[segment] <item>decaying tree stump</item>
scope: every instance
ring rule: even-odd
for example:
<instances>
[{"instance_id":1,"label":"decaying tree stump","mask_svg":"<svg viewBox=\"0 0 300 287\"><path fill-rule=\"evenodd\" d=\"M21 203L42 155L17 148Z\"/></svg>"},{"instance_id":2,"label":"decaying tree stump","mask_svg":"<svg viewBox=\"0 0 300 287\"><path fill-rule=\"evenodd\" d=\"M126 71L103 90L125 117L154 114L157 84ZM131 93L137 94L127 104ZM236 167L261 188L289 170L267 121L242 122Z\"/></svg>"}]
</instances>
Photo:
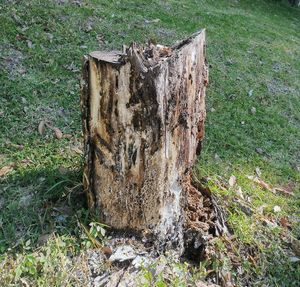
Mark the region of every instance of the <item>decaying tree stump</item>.
<instances>
[{"instance_id":1,"label":"decaying tree stump","mask_svg":"<svg viewBox=\"0 0 300 287\"><path fill-rule=\"evenodd\" d=\"M85 143L84 187L88 195L89 207L98 213L101 221L117 229L127 229L146 234L154 235L161 242L183 245L183 229L192 218L187 212L188 196L185 188L188 175L199 151L199 145L204 135L205 105L205 90L208 80L208 73L205 61L205 31L203 30L172 47L149 44L145 46L134 44L120 52L93 52L85 59L83 67L82 92L81 102Z\"/></svg>"}]
</instances>

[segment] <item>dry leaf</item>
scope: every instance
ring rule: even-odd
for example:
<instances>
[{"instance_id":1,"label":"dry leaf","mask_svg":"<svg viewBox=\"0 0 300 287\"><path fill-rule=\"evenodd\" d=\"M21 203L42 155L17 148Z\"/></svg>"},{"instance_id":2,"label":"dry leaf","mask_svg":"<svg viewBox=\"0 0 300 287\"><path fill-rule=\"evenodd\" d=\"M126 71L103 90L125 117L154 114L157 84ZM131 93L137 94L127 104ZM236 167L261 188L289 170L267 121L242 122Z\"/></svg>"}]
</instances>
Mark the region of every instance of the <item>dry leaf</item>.
<instances>
[{"instance_id":1,"label":"dry leaf","mask_svg":"<svg viewBox=\"0 0 300 287\"><path fill-rule=\"evenodd\" d=\"M262 189L270 191L273 193L275 193L275 192L268 183L265 182L261 179L257 177L252 176L248 176L248 180L249 179L253 181L259 185Z\"/></svg>"},{"instance_id":2,"label":"dry leaf","mask_svg":"<svg viewBox=\"0 0 300 287\"><path fill-rule=\"evenodd\" d=\"M24 158L26 159L21 160L21 164L24 164L22 165L27 166L33 163L33 161L28 158Z\"/></svg>"},{"instance_id":3,"label":"dry leaf","mask_svg":"<svg viewBox=\"0 0 300 287\"><path fill-rule=\"evenodd\" d=\"M38 129L39 134L42 135L44 134L45 130L45 121L41 121L39 124Z\"/></svg>"},{"instance_id":4,"label":"dry leaf","mask_svg":"<svg viewBox=\"0 0 300 287\"><path fill-rule=\"evenodd\" d=\"M284 227L291 227L290 223L288 221L285 217L281 217L279 221L280 225Z\"/></svg>"},{"instance_id":5,"label":"dry leaf","mask_svg":"<svg viewBox=\"0 0 300 287\"><path fill-rule=\"evenodd\" d=\"M6 146L9 147L15 148L19 150L23 150L24 148L24 146L23 145L15 144L10 142L6 142Z\"/></svg>"},{"instance_id":6,"label":"dry leaf","mask_svg":"<svg viewBox=\"0 0 300 287\"><path fill-rule=\"evenodd\" d=\"M4 176L13 170L13 169L15 165L15 163L11 163L10 165L5 166L0 169L0 177Z\"/></svg>"},{"instance_id":7,"label":"dry leaf","mask_svg":"<svg viewBox=\"0 0 300 287\"><path fill-rule=\"evenodd\" d=\"M236 177L233 175L231 175L229 181L229 186L232 187L236 184Z\"/></svg>"},{"instance_id":8,"label":"dry leaf","mask_svg":"<svg viewBox=\"0 0 300 287\"><path fill-rule=\"evenodd\" d=\"M63 138L70 139L72 138L72 135L70 134L63 134Z\"/></svg>"},{"instance_id":9,"label":"dry leaf","mask_svg":"<svg viewBox=\"0 0 300 287\"><path fill-rule=\"evenodd\" d=\"M78 147L74 146L75 147L71 147L71 150L76 153L82 155L83 155L83 151Z\"/></svg>"},{"instance_id":10,"label":"dry leaf","mask_svg":"<svg viewBox=\"0 0 300 287\"><path fill-rule=\"evenodd\" d=\"M274 190L276 192L278 192L289 195L294 195L294 193L286 189L278 187L275 187Z\"/></svg>"},{"instance_id":11,"label":"dry leaf","mask_svg":"<svg viewBox=\"0 0 300 287\"><path fill-rule=\"evenodd\" d=\"M239 185L236 190L236 194L241 198L244 199L243 192L242 193L242 189Z\"/></svg>"},{"instance_id":12,"label":"dry leaf","mask_svg":"<svg viewBox=\"0 0 300 287\"><path fill-rule=\"evenodd\" d=\"M109 246L106 246L102 247L102 252L106 255L108 256L112 254L112 250Z\"/></svg>"},{"instance_id":13,"label":"dry leaf","mask_svg":"<svg viewBox=\"0 0 300 287\"><path fill-rule=\"evenodd\" d=\"M53 128L54 133L56 138L59 139L61 139L63 136L63 134L60 129L55 127L56 128Z\"/></svg>"}]
</instances>

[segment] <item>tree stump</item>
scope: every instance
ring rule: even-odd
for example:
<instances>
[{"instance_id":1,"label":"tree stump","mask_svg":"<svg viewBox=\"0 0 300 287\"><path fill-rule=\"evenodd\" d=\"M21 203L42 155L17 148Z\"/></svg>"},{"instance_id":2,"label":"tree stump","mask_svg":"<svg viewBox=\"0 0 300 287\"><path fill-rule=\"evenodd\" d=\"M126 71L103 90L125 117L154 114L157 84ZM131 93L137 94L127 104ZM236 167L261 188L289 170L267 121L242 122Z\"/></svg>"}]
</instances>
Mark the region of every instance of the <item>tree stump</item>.
<instances>
[{"instance_id":1,"label":"tree stump","mask_svg":"<svg viewBox=\"0 0 300 287\"><path fill-rule=\"evenodd\" d=\"M124 47L122 52L92 52L85 58L83 66L82 91L81 101L85 150L84 188L87 193L89 207L97 213L100 221L116 229L124 229L155 236L158 242L182 246L183 242L183 230L189 220L187 211L188 199L185 187L189 173L200 150L200 143L204 135L205 105L205 90L208 80L208 71L205 62L205 30L201 31L172 47L150 44L144 46L133 43L128 48Z\"/></svg>"}]
</instances>

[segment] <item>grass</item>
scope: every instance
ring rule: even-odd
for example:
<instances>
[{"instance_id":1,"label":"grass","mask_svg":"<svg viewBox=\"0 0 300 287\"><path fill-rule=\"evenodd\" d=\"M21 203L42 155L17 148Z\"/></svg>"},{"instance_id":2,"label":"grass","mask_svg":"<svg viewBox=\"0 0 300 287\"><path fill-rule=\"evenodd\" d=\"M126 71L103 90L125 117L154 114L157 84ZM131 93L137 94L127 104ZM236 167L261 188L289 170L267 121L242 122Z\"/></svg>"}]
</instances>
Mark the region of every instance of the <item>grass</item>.
<instances>
[{"instance_id":1,"label":"grass","mask_svg":"<svg viewBox=\"0 0 300 287\"><path fill-rule=\"evenodd\" d=\"M38 286L76 286L80 284L70 277L68 258L77 253L88 245L85 231L80 224L88 225L92 220L87 213L83 197L79 200L82 160L77 151L81 144L81 129L79 105L79 86L81 57L90 51L116 49L132 41L145 42L150 38L161 43L170 44L203 27L207 28L207 59L210 66L210 85L207 91L207 108L206 137L203 151L196 170L200 177L206 177L209 186L224 204L227 210L229 223L236 236L229 243L220 237L217 246L224 257L214 257L212 266L223 271L229 270L238 286L296 286L300 280L300 265L290 261L293 240L300 238L300 67L300 10L289 6L283 1L234 0L134 1L92 1L33 0L24 2L11 0L0 3L0 51L1 55L0 72L1 93L0 102L0 168L14 163L12 170L0 182L0 286L18 286L26 283ZM246 176L254 175L257 168L261 171L261 178L269 184L293 190L294 196L275 194L261 188ZM46 120L72 137L57 140L49 129L42 137L37 131L40 120ZM228 244L232 247L242 267L236 268L229 259ZM232 187L227 185L231 175L237 176L237 184ZM283 217L292 227L288 229L278 223ZM250 215L244 214L241 202L253 211ZM243 195L244 201L237 195L238 185ZM273 211L276 205L282 209L279 213ZM277 225L265 224L267 219ZM47 243L41 244L42 239L48 238ZM252 262L245 250L252 254Z\"/></svg>"}]
</instances>

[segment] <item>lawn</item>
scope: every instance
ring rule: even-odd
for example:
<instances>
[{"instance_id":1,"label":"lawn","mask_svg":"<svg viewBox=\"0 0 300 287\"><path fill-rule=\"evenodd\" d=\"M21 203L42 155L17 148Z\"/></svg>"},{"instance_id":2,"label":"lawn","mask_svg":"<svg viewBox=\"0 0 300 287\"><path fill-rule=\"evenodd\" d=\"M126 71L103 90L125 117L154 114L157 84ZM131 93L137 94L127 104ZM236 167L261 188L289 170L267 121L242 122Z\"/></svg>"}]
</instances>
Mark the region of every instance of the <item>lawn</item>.
<instances>
[{"instance_id":1,"label":"lawn","mask_svg":"<svg viewBox=\"0 0 300 287\"><path fill-rule=\"evenodd\" d=\"M0 286L80 286L72 272L72 258L94 246L95 242L86 229L94 220L88 213L81 186L82 168L82 139L79 101L81 58L90 51L120 49L122 44L128 44L133 41L145 42L149 39L164 44L171 44L202 28L207 28L207 59L210 69L210 84L207 91L207 110L206 133L202 154L195 168L195 175L209 186L227 212L228 223L234 233L231 238L218 238L215 246L218 254L198 270L204 277L209 270L229 272L236 286L299 286L300 276L300 224L300 9L290 7L285 1L265 0L189 0L143 1L62 0L28 1L8 0L0 2L0 81L1 85L0 110L0 169L3 174L0 179ZM48 126L42 135L37 131L41 120L61 130L64 137L58 140ZM278 188L274 194L266 184ZM255 176L260 179L260 183L255 182ZM97 240L104 240L100 235ZM234 264L233 256L238 263Z\"/></svg>"}]
</instances>

